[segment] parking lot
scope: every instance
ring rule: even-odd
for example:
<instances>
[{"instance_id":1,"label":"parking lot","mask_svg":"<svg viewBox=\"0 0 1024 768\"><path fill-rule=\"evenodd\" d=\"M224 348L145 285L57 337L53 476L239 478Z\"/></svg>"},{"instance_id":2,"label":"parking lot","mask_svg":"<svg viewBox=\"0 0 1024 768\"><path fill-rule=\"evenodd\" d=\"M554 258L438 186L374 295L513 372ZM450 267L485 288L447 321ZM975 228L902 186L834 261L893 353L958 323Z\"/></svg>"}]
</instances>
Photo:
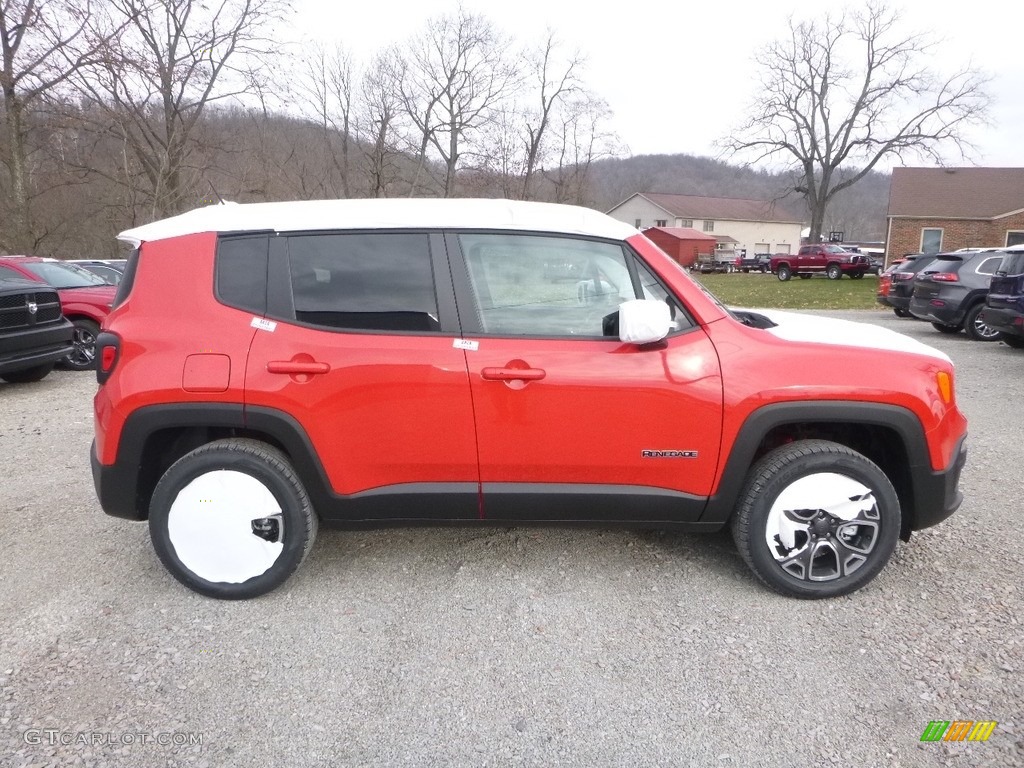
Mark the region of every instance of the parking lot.
<instances>
[{"instance_id":1,"label":"parking lot","mask_svg":"<svg viewBox=\"0 0 1024 768\"><path fill-rule=\"evenodd\" d=\"M1024 547L1020 445L1024 421L1019 395L1024 352L937 333L927 324L880 311L829 313L895 328L947 352L958 366L957 395L970 423L969 458L961 485L966 500L956 516L900 545L881 576L851 597L807 603L778 596L758 584L726 535L544 528L398 529L354 532L323 530L306 565L279 590L255 601L227 603L204 598L180 586L156 560L145 525L106 517L95 500L88 459L94 377L60 370L35 385L0 385L0 627L0 766L62 766L617 765L997 766L1024 765ZM921 743L922 731L933 720L999 721L988 742Z\"/></svg>"}]
</instances>

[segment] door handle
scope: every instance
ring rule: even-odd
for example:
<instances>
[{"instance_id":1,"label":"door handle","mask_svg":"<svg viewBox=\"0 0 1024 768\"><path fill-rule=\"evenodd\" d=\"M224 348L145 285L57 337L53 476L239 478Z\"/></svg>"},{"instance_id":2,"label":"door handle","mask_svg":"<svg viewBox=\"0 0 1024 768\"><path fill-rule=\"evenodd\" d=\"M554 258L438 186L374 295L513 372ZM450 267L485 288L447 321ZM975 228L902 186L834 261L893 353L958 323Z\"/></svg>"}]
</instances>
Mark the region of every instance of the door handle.
<instances>
[{"instance_id":1,"label":"door handle","mask_svg":"<svg viewBox=\"0 0 1024 768\"><path fill-rule=\"evenodd\" d=\"M330 364L316 361L292 361L271 361L267 363L267 372L277 374L305 374L309 375L320 374L327 374L330 370Z\"/></svg>"},{"instance_id":2,"label":"door handle","mask_svg":"<svg viewBox=\"0 0 1024 768\"><path fill-rule=\"evenodd\" d=\"M547 372L542 369L530 368L484 367L481 372L482 378L486 380L505 381L513 381L517 380L528 381L536 381L545 378Z\"/></svg>"}]
</instances>

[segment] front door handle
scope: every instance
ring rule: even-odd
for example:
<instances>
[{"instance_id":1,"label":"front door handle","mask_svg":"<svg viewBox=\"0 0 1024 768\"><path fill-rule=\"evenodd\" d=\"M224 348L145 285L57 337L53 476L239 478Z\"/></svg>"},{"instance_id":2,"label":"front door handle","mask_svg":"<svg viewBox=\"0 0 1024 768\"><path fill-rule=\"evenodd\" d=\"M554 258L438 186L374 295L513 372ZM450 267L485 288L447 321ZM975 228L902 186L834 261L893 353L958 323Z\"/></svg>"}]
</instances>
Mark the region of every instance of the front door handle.
<instances>
[{"instance_id":1,"label":"front door handle","mask_svg":"<svg viewBox=\"0 0 1024 768\"><path fill-rule=\"evenodd\" d=\"M486 367L481 370L481 377L486 380L505 381L513 381L517 380L526 381L536 381L545 378L546 373L543 369L529 368Z\"/></svg>"},{"instance_id":2,"label":"front door handle","mask_svg":"<svg viewBox=\"0 0 1024 768\"><path fill-rule=\"evenodd\" d=\"M330 364L316 361L302 361L290 360L288 361L271 361L267 363L267 372L277 374L288 374L292 375L301 374L311 375L320 374L327 374L330 370Z\"/></svg>"}]
</instances>

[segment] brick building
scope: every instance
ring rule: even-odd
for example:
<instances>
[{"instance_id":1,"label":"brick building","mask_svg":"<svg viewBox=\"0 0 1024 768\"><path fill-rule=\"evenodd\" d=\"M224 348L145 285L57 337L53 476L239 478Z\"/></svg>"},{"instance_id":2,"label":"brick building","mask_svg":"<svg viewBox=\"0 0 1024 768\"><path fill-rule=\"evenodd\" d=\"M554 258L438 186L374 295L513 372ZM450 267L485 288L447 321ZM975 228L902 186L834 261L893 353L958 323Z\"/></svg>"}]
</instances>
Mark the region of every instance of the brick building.
<instances>
[{"instance_id":1,"label":"brick building","mask_svg":"<svg viewBox=\"0 0 1024 768\"><path fill-rule=\"evenodd\" d=\"M1000 247L1024 243L1024 168L893 168L887 218L888 226L886 256L887 262L908 253L951 251L967 247Z\"/></svg>"}]
</instances>

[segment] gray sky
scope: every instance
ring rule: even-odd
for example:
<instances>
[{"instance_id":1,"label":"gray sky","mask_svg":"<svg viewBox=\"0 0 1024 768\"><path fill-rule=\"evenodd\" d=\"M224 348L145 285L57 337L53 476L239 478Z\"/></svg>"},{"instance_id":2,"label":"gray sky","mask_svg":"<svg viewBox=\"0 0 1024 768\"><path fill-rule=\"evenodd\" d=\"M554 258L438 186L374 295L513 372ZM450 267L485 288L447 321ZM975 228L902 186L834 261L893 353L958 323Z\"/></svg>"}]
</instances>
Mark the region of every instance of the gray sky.
<instances>
[{"instance_id":1,"label":"gray sky","mask_svg":"<svg viewBox=\"0 0 1024 768\"><path fill-rule=\"evenodd\" d=\"M848 4L837 0L725 0L696 3L635 0L616 4L557 0L463 0L464 8L485 15L518 43L542 40L549 26L567 46L579 48L587 59L586 80L591 90L603 97L615 113L613 127L632 154L679 153L715 156L714 140L739 123L752 99L755 71L751 56L758 47L785 34L789 14L801 19L839 11ZM1024 12L1013 0L914 0L889 5L901 10L906 31L929 31L945 41L935 62L938 72L969 64L992 75L992 126L971 132L980 152L965 163L955 154L946 158L949 165L1024 166L1024 60L1019 51ZM345 44L360 64L388 44L401 42L423 28L427 19L457 10L457 0L385 0L375 3L339 3L335 0L296 0L296 21L302 35Z\"/></svg>"}]
</instances>

